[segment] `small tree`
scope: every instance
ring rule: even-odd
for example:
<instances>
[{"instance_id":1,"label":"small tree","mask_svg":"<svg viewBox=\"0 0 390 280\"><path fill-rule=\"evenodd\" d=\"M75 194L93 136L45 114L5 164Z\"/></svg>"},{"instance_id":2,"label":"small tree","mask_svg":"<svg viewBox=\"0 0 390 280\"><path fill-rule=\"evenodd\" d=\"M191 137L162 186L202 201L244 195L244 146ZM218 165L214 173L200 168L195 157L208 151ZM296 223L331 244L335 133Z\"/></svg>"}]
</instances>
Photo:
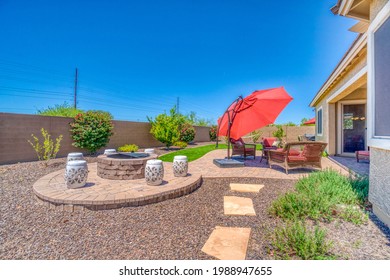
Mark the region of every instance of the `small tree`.
<instances>
[{"instance_id":1,"label":"small tree","mask_svg":"<svg viewBox=\"0 0 390 280\"><path fill-rule=\"evenodd\" d=\"M181 115L176 112L176 108L174 107L170 110L170 114L168 116L166 113L156 116L155 119L147 117L149 122L150 122L152 127L150 131L154 138L164 144L165 144L168 149L177 142L180 138L180 127L185 123L185 118Z\"/></svg>"},{"instance_id":2,"label":"small tree","mask_svg":"<svg viewBox=\"0 0 390 280\"><path fill-rule=\"evenodd\" d=\"M282 142L283 138L284 137L286 136L283 129L282 125L276 125L277 130L273 132L273 136L279 139L277 140L280 141L279 146L282 146Z\"/></svg>"},{"instance_id":3,"label":"small tree","mask_svg":"<svg viewBox=\"0 0 390 280\"><path fill-rule=\"evenodd\" d=\"M112 117L111 113L100 111L88 111L85 113L81 113L75 116L74 121L70 123L72 138L74 141L73 146L81 148L86 149L93 154L99 149L107 145L111 136L113 135L112 130L113 130Z\"/></svg>"},{"instance_id":4,"label":"small tree","mask_svg":"<svg viewBox=\"0 0 390 280\"><path fill-rule=\"evenodd\" d=\"M47 165L47 163L50 159L54 159L56 156L60 148L60 141L61 143L63 137L64 136L60 135L56 139L55 144L53 141L50 134L43 128L41 128L41 132L43 137L43 143L41 144L38 138L34 134L30 135L34 138L34 143L29 140L27 140L31 145L35 151L37 155L39 161L45 161L45 165Z\"/></svg>"}]
</instances>

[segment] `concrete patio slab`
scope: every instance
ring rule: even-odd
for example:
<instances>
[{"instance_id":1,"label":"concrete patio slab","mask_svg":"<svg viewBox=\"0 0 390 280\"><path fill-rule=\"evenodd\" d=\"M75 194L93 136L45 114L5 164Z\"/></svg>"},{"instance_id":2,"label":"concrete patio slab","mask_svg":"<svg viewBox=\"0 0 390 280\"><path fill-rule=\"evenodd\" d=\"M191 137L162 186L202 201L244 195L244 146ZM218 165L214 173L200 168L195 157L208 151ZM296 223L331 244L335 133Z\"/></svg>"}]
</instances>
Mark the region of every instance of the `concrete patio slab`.
<instances>
[{"instance_id":1,"label":"concrete patio slab","mask_svg":"<svg viewBox=\"0 0 390 280\"><path fill-rule=\"evenodd\" d=\"M224 214L227 215L237 215L254 216L256 215L255 211L253 207L253 202L251 198L240 197L232 196L224 196Z\"/></svg>"},{"instance_id":2,"label":"concrete patio slab","mask_svg":"<svg viewBox=\"0 0 390 280\"><path fill-rule=\"evenodd\" d=\"M213 231L205 244L202 249L202 252L221 260L245 260L251 229L249 228L239 228L219 227L217 226Z\"/></svg>"},{"instance_id":3,"label":"concrete patio slab","mask_svg":"<svg viewBox=\"0 0 390 280\"><path fill-rule=\"evenodd\" d=\"M239 192L250 192L257 193L265 186L261 184L244 184L232 183L230 184L230 188L232 191Z\"/></svg>"}]
</instances>

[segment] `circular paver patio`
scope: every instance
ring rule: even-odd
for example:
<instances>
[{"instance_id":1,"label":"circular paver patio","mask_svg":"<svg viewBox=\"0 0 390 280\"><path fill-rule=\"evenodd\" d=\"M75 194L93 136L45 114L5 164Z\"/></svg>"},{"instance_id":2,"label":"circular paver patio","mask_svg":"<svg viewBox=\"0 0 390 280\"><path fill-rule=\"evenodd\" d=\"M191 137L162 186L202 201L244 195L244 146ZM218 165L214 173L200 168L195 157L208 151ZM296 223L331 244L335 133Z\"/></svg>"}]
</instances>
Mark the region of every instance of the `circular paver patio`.
<instances>
[{"instance_id":1,"label":"circular paver patio","mask_svg":"<svg viewBox=\"0 0 390 280\"><path fill-rule=\"evenodd\" d=\"M202 178L200 173L190 174L186 177L174 177L171 163L164 163L164 180L162 185L156 186L147 185L145 179L127 180L111 180L102 178L97 175L97 164L93 163L88 165L89 173L87 183L85 187L77 189L68 189L65 184L64 177L64 170L57 171L49 174L39 179L33 186L33 190L39 199L47 203L51 207L70 211L77 210L82 210L85 208L96 210L111 209L132 206L139 206L158 202L185 195L192 192L200 186Z\"/></svg>"}]
</instances>

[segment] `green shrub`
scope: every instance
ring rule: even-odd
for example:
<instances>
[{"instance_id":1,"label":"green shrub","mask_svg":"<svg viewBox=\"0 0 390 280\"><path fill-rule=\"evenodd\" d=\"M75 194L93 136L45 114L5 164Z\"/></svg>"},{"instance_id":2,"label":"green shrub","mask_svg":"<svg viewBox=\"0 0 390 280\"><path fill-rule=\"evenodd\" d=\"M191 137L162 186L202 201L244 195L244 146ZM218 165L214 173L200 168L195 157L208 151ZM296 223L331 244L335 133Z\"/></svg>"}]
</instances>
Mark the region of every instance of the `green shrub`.
<instances>
[{"instance_id":1,"label":"green shrub","mask_svg":"<svg viewBox=\"0 0 390 280\"><path fill-rule=\"evenodd\" d=\"M127 144L122 146L117 149L120 152L137 152L139 148L137 145L133 144Z\"/></svg>"},{"instance_id":2,"label":"green shrub","mask_svg":"<svg viewBox=\"0 0 390 280\"><path fill-rule=\"evenodd\" d=\"M164 114L157 115L155 119L148 117L149 122L150 122L152 127L150 131L154 138L164 144L168 148L178 141L179 141L180 137L180 128L185 121L183 116L177 113L175 107L170 110L170 115Z\"/></svg>"},{"instance_id":3,"label":"green shrub","mask_svg":"<svg viewBox=\"0 0 390 280\"><path fill-rule=\"evenodd\" d=\"M188 144L187 143L182 141L179 141L175 143L174 146L181 148L186 148Z\"/></svg>"},{"instance_id":4,"label":"green shrub","mask_svg":"<svg viewBox=\"0 0 390 280\"><path fill-rule=\"evenodd\" d=\"M316 260L333 259L336 258L329 253L332 246L332 243L326 240L326 231L316 226L312 232L312 230L308 230L304 222L300 221L295 221L294 223L289 223L284 227L279 227L275 229L273 237L272 244L276 258L282 259L299 258L305 260Z\"/></svg>"},{"instance_id":5,"label":"green shrub","mask_svg":"<svg viewBox=\"0 0 390 280\"><path fill-rule=\"evenodd\" d=\"M189 123L185 123L181 126L180 131L180 141L182 142L189 143L194 140L195 136L195 128Z\"/></svg>"},{"instance_id":6,"label":"green shrub","mask_svg":"<svg viewBox=\"0 0 390 280\"><path fill-rule=\"evenodd\" d=\"M29 140L28 141L31 145L35 151L37 155L39 161L48 161L55 158L60 148L60 143L63 137L64 136L60 135L56 138L55 144L53 141L50 134L43 128L41 128L41 132L43 137L43 143L41 144L38 138L32 134L33 140L34 138L34 143Z\"/></svg>"},{"instance_id":7,"label":"green shrub","mask_svg":"<svg viewBox=\"0 0 390 280\"><path fill-rule=\"evenodd\" d=\"M81 113L75 116L74 121L70 123L71 131L71 136L74 142L72 145L80 148L87 149L89 152L94 153L99 149L107 145L111 136L113 135L112 130L113 130L112 117L109 113L101 111L88 111L85 113Z\"/></svg>"},{"instance_id":8,"label":"green shrub","mask_svg":"<svg viewBox=\"0 0 390 280\"><path fill-rule=\"evenodd\" d=\"M286 135L285 135L282 125L276 125L277 130L272 133L274 137L278 138L278 141L280 141L279 147L281 147L283 139Z\"/></svg>"},{"instance_id":9,"label":"green shrub","mask_svg":"<svg viewBox=\"0 0 390 280\"><path fill-rule=\"evenodd\" d=\"M358 191L354 189L353 185L365 185L361 182L355 182L331 169L326 171L313 173L306 177L299 180L295 186L296 191L287 193L274 201L270 209L271 213L285 220L290 220L310 218L316 220L322 220L329 221L337 216L348 221L358 224L362 223L366 220L366 216L362 212L359 207L349 207L352 206L362 205L362 198L365 193L365 187L360 187Z\"/></svg>"},{"instance_id":10,"label":"green shrub","mask_svg":"<svg viewBox=\"0 0 390 280\"><path fill-rule=\"evenodd\" d=\"M211 126L209 131L210 141L216 141L217 139L217 127L218 126L215 125Z\"/></svg>"},{"instance_id":11,"label":"green shrub","mask_svg":"<svg viewBox=\"0 0 390 280\"><path fill-rule=\"evenodd\" d=\"M38 115L49 116L53 116L70 117L74 118L77 115L84 112L83 110L74 108L74 107L65 102L61 105L56 105L53 107L49 107L45 109L39 110L37 112Z\"/></svg>"}]
</instances>

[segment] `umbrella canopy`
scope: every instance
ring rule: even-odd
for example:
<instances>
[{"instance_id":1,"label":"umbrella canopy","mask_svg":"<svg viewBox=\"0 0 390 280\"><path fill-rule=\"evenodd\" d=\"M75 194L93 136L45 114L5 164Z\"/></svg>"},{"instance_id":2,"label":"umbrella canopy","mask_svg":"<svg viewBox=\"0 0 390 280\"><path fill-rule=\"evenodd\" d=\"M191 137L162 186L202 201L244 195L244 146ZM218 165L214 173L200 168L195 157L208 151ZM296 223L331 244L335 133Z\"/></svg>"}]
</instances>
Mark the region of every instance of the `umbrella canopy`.
<instances>
[{"instance_id":1,"label":"umbrella canopy","mask_svg":"<svg viewBox=\"0 0 390 280\"><path fill-rule=\"evenodd\" d=\"M222 116L218 120L218 136L227 136L230 138L237 139L251 132L274 122L277 117L292 99L285 90L283 87L255 91L245 98L240 97L233 102Z\"/></svg>"},{"instance_id":2,"label":"umbrella canopy","mask_svg":"<svg viewBox=\"0 0 390 280\"><path fill-rule=\"evenodd\" d=\"M304 125L308 125L315 124L315 117L303 123Z\"/></svg>"}]
</instances>

